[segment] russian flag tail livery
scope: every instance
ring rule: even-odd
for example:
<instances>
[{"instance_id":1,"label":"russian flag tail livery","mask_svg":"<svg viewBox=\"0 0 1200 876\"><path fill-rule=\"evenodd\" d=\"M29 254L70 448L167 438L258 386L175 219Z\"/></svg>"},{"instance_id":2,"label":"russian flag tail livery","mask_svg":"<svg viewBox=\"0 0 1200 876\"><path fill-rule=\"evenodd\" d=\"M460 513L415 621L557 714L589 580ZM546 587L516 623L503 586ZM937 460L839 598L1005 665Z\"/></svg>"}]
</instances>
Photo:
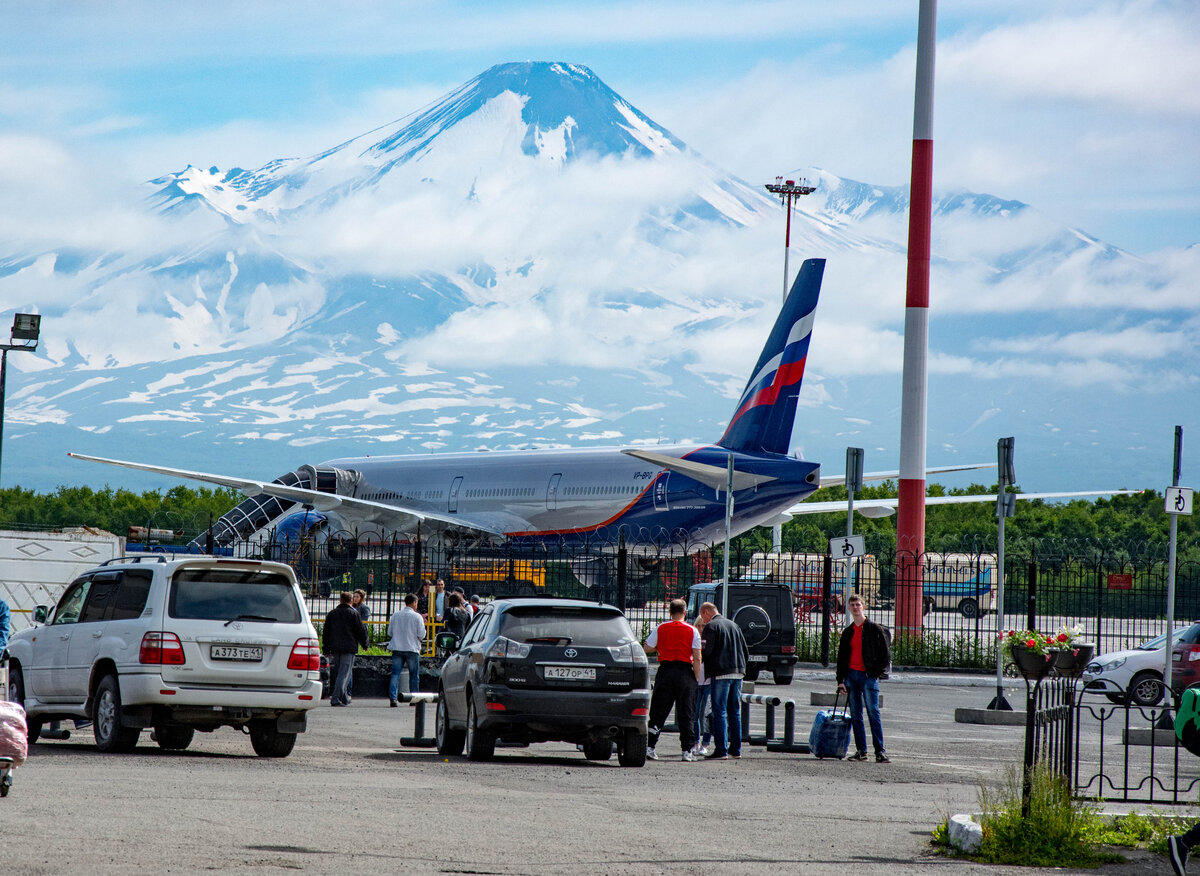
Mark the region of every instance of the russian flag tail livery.
<instances>
[{"instance_id":1,"label":"russian flag tail livery","mask_svg":"<svg viewBox=\"0 0 1200 876\"><path fill-rule=\"evenodd\" d=\"M825 263L825 259L808 259L803 264L726 430L718 445L730 450L784 454L788 452L795 415Z\"/></svg>"}]
</instances>

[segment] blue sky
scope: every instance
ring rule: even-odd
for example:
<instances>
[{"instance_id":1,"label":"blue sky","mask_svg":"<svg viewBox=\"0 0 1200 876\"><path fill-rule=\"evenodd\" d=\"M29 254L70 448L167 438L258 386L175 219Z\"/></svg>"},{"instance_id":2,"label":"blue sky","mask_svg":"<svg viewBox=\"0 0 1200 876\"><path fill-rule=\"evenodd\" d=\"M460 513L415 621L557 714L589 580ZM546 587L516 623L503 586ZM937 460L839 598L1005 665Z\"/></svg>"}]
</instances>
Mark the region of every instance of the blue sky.
<instances>
[{"instance_id":1,"label":"blue sky","mask_svg":"<svg viewBox=\"0 0 1200 876\"><path fill-rule=\"evenodd\" d=\"M511 60L563 60L590 65L609 85L713 161L751 182L807 165L878 184L902 184L908 176L916 2L499 3L395 2L20 3L4 0L0 7L0 174L44 175L50 185L65 161L75 173L109 174L111 182L132 183L193 163L254 167L276 157L309 154L412 111L495 63ZM1140 254L1200 242L1200 41L1200 8L1188 0L1082 3L966 0L941 3L935 124L936 182L1021 200L1124 249ZM44 163L19 162L24 148Z\"/></svg>"},{"instance_id":2,"label":"blue sky","mask_svg":"<svg viewBox=\"0 0 1200 876\"><path fill-rule=\"evenodd\" d=\"M0 253L66 240L102 248L162 232L143 215L146 181L189 165L256 168L276 158L311 155L417 110L494 64L527 59L586 64L614 90L720 167L755 185L806 166L878 185L906 184L911 152L917 2L489 2L65 2L0 2ZM939 5L934 186L982 192L1031 204L1051 222L1072 226L1146 259L1167 281L1129 285L1152 293L1121 301L1119 282L1098 302L1060 278L1029 290L945 289L946 308L932 316L930 463L989 460L998 435L1018 431L1018 457L1040 461L1027 490L1158 484L1166 478L1173 424L1200 430L1196 349L1200 349L1200 296L1178 279L1194 275L1200 234L1200 6L1192 0L1085 2L944 1ZM869 468L894 468L900 313L857 324L854 305L828 295L814 349L813 376L824 378L805 442L826 441L819 454L834 469L846 443L866 444ZM1122 471L1128 459L1132 479L1098 484L1093 469ZM0 311L30 306L0 290ZM738 363L729 379L735 395L746 370Z\"/></svg>"}]
</instances>

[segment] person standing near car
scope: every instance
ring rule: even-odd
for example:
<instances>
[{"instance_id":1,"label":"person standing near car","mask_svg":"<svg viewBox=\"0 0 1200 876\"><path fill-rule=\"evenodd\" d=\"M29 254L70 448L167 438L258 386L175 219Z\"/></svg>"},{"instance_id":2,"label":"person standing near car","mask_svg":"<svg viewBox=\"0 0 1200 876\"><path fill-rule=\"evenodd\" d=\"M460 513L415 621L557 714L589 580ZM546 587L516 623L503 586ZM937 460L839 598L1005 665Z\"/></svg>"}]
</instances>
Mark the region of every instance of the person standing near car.
<instances>
[{"instance_id":1,"label":"person standing near car","mask_svg":"<svg viewBox=\"0 0 1200 876\"><path fill-rule=\"evenodd\" d=\"M10 634L11 624L11 614L8 604L2 599L0 599L0 658L2 658L6 649ZM0 691L0 698L7 697L7 691Z\"/></svg>"},{"instance_id":2,"label":"person standing near car","mask_svg":"<svg viewBox=\"0 0 1200 876\"><path fill-rule=\"evenodd\" d=\"M470 610L466 608L463 596L458 591L448 594L444 619L444 630L454 634L460 639L464 636L473 616Z\"/></svg>"},{"instance_id":3,"label":"person standing near car","mask_svg":"<svg viewBox=\"0 0 1200 876\"><path fill-rule=\"evenodd\" d=\"M706 677L712 680L713 720L713 733L715 749L706 759L741 758L742 729L741 724L741 690L748 660L748 647L740 627L720 614L714 602L706 602L701 605L699 613L704 623L704 631L702 636L703 670Z\"/></svg>"},{"instance_id":4,"label":"person standing near car","mask_svg":"<svg viewBox=\"0 0 1200 876\"><path fill-rule=\"evenodd\" d=\"M327 614L322 632L322 650L330 658L333 683L330 699L330 706L347 706L350 701L349 685L352 675L355 656L359 648L366 648L368 643L365 627L359 614L352 605L352 593L341 592L338 606Z\"/></svg>"},{"instance_id":5,"label":"person standing near car","mask_svg":"<svg viewBox=\"0 0 1200 876\"><path fill-rule=\"evenodd\" d=\"M669 606L671 620L658 626L647 639L644 646L646 653L658 651L658 665L649 708L647 757L652 760L658 759L655 749L663 725L673 705L679 730L683 761L691 762L697 759L693 751L695 743L695 723L694 714L697 685L701 675L701 640L696 628L685 622L686 604L682 599L673 599Z\"/></svg>"},{"instance_id":6,"label":"person standing near car","mask_svg":"<svg viewBox=\"0 0 1200 876\"><path fill-rule=\"evenodd\" d=\"M418 603L417 595L409 593L404 598L404 607L391 616L388 629L389 635L388 649L392 651L392 666L389 688L390 707L397 707L398 703L400 674L406 665L408 667L409 683L408 691L410 695L419 688L419 659L426 633L425 619L415 610Z\"/></svg>"},{"instance_id":7,"label":"person standing near car","mask_svg":"<svg viewBox=\"0 0 1200 876\"><path fill-rule=\"evenodd\" d=\"M882 628L866 617L863 603L859 594L852 594L847 602L853 622L843 631L839 644L836 674L839 695L848 693L856 751L848 760L863 761L867 760L865 731L862 710L865 701L877 763L891 763L886 754L878 702L879 696L878 681L890 664L890 655L887 637Z\"/></svg>"}]
</instances>

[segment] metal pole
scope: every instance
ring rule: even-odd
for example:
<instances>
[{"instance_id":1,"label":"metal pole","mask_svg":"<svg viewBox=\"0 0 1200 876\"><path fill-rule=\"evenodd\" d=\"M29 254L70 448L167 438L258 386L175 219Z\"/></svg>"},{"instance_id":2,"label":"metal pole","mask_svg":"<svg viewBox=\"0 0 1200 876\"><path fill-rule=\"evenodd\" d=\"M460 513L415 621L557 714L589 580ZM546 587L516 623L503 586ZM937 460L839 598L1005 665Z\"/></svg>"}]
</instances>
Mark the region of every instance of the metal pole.
<instances>
[{"instance_id":1,"label":"metal pole","mask_svg":"<svg viewBox=\"0 0 1200 876\"><path fill-rule=\"evenodd\" d=\"M1168 590L1166 611L1167 623L1167 635L1164 651L1164 666L1163 677L1168 697L1171 691L1172 675L1172 637L1174 622L1174 609L1176 576L1177 514L1169 514ZM1182 426L1175 426L1174 449L1171 486L1180 486L1183 433Z\"/></svg>"},{"instance_id":2,"label":"metal pole","mask_svg":"<svg viewBox=\"0 0 1200 876\"><path fill-rule=\"evenodd\" d=\"M728 607L730 560L730 551L731 531L733 515L733 492L734 458L732 452L728 456L727 468L724 561L721 614L727 615Z\"/></svg>"},{"instance_id":3,"label":"metal pole","mask_svg":"<svg viewBox=\"0 0 1200 876\"><path fill-rule=\"evenodd\" d=\"M1005 698L1003 688L1003 658L999 637L1003 635L1004 621L1005 545L1005 519L1011 512L1012 503L1006 493L1006 489L1015 479L1015 473L1013 456L1015 439L1010 437L998 439L998 490L996 511L998 523L998 543L996 577L997 595L996 622L997 641L996 660L996 696L988 706L989 710L1011 711L1012 707Z\"/></svg>"}]
</instances>

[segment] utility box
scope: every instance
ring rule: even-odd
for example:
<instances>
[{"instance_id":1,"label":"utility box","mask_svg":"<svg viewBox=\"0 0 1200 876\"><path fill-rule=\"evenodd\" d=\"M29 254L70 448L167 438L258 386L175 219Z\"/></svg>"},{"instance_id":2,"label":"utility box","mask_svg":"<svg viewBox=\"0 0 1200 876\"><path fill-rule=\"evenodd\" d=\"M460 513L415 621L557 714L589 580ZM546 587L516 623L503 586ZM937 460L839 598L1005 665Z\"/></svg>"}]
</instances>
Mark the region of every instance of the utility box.
<instances>
[{"instance_id":1,"label":"utility box","mask_svg":"<svg viewBox=\"0 0 1200 876\"><path fill-rule=\"evenodd\" d=\"M55 605L67 585L79 575L103 562L124 555L125 539L103 530L89 527L74 527L51 531L0 530L0 597L9 604L13 632L30 626L33 609L38 604Z\"/></svg>"}]
</instances>

